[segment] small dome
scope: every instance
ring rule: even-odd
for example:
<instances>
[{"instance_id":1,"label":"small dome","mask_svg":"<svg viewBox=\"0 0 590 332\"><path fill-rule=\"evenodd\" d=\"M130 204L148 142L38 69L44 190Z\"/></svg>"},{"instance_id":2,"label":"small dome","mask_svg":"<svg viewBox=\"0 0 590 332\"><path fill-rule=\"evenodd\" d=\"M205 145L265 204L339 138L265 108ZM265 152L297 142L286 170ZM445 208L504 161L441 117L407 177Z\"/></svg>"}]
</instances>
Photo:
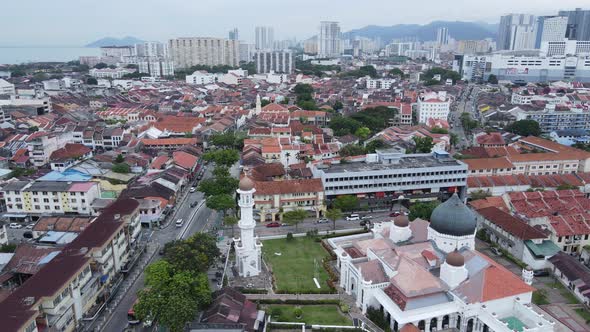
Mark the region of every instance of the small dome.
<instances>
[{"instance_id":1,"label":"small dome","mask_svg":"<svg viewBox=\"0 0 590 332\"><path fill-rule=\"evenodd\" d=\"M435 208L431 215L430 222L430 227L440 233L448 235L457 236L473 235L477 225L475 215L463 202L455 192L453 196L446 201Z\"/></svg>"},{"instance_id":2,"label":"small dome","mask_svg":"<svg viewBox=\"0 0 590 332\"><path fill-rule=\"evenodd\" d=\"M409 224L409 220L407 216L401 215L400 216L394 217L394 225L398 227L407 227Z\"/></svg>"},{"instance_id":3,"label":"small dome","mask_svg":"<svg viewBox=\"0 0 590 332\"><path fill-rule=\"evenodd\" d=\"M452 266L459 267L460 267L464 265L464 257L456 250L447 255L446 259L446 263Z\"/></svg>"},{"instance_id":4,"label":"small dome","mask_svg":"<svg viewBox=\"0 0 590 332\"><path fill-rule=\"evenodd\" d=\"M246 175L240 180L239 185L239 189L243 191L249 191L253 189L254 187L254 182Z\"/></svg>"}]
</instances>

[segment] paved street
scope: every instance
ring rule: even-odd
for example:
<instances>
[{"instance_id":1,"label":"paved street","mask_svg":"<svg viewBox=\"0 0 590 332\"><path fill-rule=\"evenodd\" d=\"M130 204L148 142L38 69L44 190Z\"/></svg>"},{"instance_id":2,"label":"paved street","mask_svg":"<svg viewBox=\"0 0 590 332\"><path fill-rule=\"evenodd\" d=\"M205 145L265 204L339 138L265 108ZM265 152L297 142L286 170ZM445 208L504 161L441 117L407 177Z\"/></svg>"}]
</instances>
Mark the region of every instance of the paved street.
<instances>
[{"instance_id":1,"label":"paved street","mask_svg":"<svg viewBox=\"0 0 590 332\"><path fill-rule=\"evenodd\" d=\"M193 234L202 231L210 220L214 212L205 206L204 201L203 193L197 191L194 193L187 192L186 196L175 207L175 212L169 218L166 224L160 230L155 230L153 236L150 241L151 245L158 248L182 235L182 238L186 238ZM135 301L137 292L144 286L144 276L143 271L136 281L128 285L127 291L123 288L119 295L120 301L116 307L112 310L112 315L105 325L101 326L101 330L106 331L122 331L127 325L127 312ZM183 227L175 227L175 220L181 218L184 220ZM203 178L210 178L212 167L208 167ZM192 202L204 202L193 209L189 206ZM156 252L153 258L150 262L159 259L160 255ZM136 329L141 331L141 326L137 326ZM138 265L137 269L143 268Z\"/></svg>"}]
</instances>

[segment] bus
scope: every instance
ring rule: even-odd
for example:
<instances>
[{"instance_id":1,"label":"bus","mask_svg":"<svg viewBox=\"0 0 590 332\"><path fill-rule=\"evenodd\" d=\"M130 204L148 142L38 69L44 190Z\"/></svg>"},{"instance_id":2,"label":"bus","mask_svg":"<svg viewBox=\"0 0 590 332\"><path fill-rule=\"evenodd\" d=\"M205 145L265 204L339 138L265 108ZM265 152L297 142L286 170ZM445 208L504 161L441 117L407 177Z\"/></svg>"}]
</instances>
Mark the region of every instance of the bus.
<instances>
[{"instance_id":1,"label":"bus","mask_svg":"<svg viewBox=\"0 0 590 332\"><path fill-rule=\"evenodd\" d=\"M137 303L140 300L136 299L129 310L127 314L128 322L129 325L135 325L140 323L140 320L136 317L134 309L134 307Z\"/></svg>"}]
</instances>

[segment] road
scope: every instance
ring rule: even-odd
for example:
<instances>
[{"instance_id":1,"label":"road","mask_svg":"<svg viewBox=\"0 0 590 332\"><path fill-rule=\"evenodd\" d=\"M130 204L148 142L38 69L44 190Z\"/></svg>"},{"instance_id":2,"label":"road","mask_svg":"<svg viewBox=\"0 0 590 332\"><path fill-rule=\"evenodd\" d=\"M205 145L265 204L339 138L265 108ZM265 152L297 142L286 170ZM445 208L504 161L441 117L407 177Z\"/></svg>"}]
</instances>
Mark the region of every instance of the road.
<instances>
[{"instance_id":1,"label":"road","mask_svg":"<svg viewBox=\"0 0 590 332\"><path fill-rule=\"evenodd\" d=\"M475 119L479 119L475 116L476 110L476 105L478 89L477 86L469 84L462 93L456 103L452 105L452 109L449 117L450 123L454 126L450 131L458 136L457 148L461 149L470 146L471 142L469 137L464 130L460 119L461 113L470 113Z\"/></svg>"},{"instance_id":2,"label":"road","mask_svg":"<svg viewBox=\"0 0 590 332\"><path fill-rule=\"evenodd\" d=\"M189 207L192 202L204 202L203 193L197 191L193 193L188 192L178 205L175 206L175 212L162 229L155 231L150 242L161 246L180 237L185 238L203 230L211 218L213 211L209 209L202 203L193 208ZM144 287L144 273L142 272L135 282L129 285L126 294L121 294L122 298L117 307L113 309L112 316L103 327L101 331L122 331L127 325L127 312L135 301L137 292ZM175 221L181 217L184 221L183 227L175 227ZM210 177L212 167L209 167L204 175L204 179ZM157 253L151 261L159 260L160 256ZM140 325L135 328L141 330Z\"/></svg>"}]
</instances>

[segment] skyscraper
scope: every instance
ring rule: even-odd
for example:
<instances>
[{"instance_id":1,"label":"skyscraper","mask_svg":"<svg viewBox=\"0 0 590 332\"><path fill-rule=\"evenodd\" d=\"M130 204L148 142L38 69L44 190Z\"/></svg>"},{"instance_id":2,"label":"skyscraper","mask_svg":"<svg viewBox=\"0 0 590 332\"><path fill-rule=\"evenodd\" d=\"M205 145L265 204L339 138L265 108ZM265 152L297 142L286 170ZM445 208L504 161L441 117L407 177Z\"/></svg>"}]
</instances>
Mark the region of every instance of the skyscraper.
<instances>
[{"instance_id":1,"label":"skyscraper","mask_svg":"<svg viewBox=\"0 0 590 332\"><path fill-rule=\"evenodd\" d=\"M257 50L272 49L274 41L274 30L272 27L258 26L255 29L255 46Z\"/></svg>"},{"instance_id":2,"label":"skyscraper","mask_svg":"<svg viewBox=\"0 0 590 332\"><path fill-rule=\"evenodd\" d=\"M293 56L292 51L288 50L284 50L280 51L261 50L256 52L254 57L256 64L256 69L258 74L273 72L279 73L292 74L294 67Z\"/></svg>"},{"instance_id":3,"label":"skyscraper","mask_svg":"<svg viewBox=\"0 0 590 332\"><path fill-rule=\"evenodd\" d=\"M537 18L537 23L535 43L535 47L536 49L540 48L542 42L557 41L562 41L566 35L566 31L568 23L568 18L565 16L541 16Z\"/></svg>"},{"instance_id":4,"label":"skyscraper","mask_svg":"<svg viewBox=\"0 0 590 332\"><path fill-rule=\"evenodd\" d=\"M338 22L326 21L321 21L320 24L320 31L318 39L318 55L321 57L338 57L342 53L341 36L341 30Z\"/></svg>"},{"instance_id":5,"label":"skyscraper","mask_svg":"<svg viewBox=\"0 0 590 332\"><path fill-rule=\"evenodd\" d=\"M237 28L235 28L229 31L229 40L239 40L239 32Z\"/></svg>"},{"instance_id":6,"label":"skyscraper","mask_svg":"<svg viewBox=\"0 0 590 332\"><path fill-rule=\"evenodd\" d=\"M590 10L582 10L581 8L577 8L573 11L559 11L558 15L568 17L568 24L566 32L566 38L573 40L579 40L586 41L590 40Z\"/></svg>"},{"instance_id":7,"label":"skyscraper","mask_svg":"<svg viewBox=\"0 0 590 332\"><path fill-rule=\"evenodd\" d=\"M239 66L239 41L220 38L198 37L191 37L189 38L178 38L169 40L169 52L176 68L188 68L195 65L203 65L214 66L218 65Z\"/></svg>"},{"instance_id":8,"label":"skyscraper","mask_svg":"<svg viewBox=\"0 0 590 332\"><path fill-rule=\"evenodd\" d=\"M535 44L535 16L526 14L511 14L501 17L499 28L497 50L521 50L534 48Z\"/></svg>"},{"instance_id":9,"label":"skyscraper","mask_svg":"<svg viewBox=\"0 0 590 332\"><path fill-rule=\"evenodd\" d=\"M440 45L447 45L449 40L449 37L448 28L444 27L441 27L437 29L437 44Z\"/></svg>"}]
</instances>

